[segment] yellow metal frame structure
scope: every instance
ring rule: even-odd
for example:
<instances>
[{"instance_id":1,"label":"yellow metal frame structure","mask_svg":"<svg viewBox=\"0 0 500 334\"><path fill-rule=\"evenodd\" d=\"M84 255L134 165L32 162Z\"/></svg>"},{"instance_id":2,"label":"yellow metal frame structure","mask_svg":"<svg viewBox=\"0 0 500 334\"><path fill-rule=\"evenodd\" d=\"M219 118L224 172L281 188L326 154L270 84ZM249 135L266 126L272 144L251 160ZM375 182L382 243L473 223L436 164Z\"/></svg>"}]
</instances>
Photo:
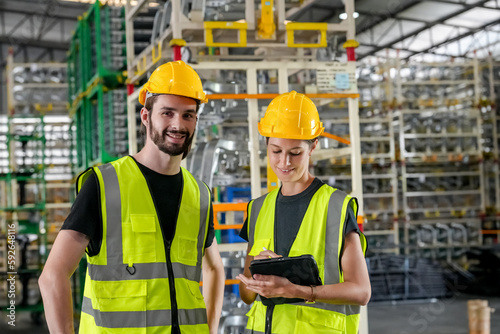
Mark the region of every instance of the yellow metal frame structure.
<instances>
[{"instance_id":1,"label":"yellow metal frame structure","mask_svg":"<svg viewBox=\"0 0 500 334\"><path fill-rule=\"evenodd\" d=\"M248 24L245 22L238 22L216 21L204 21L205 35L205 40L206 46L211 47L247 47L247 34ZM220 42L214 42L213 29L228 30L238 30L238 42L234 43Z\"/></svg>"},{"instance_id":2,"label":"yellow metal frame structure","mask_svg":"<svg viewBox=\"0 0 500 334\"><path fill-rule=\"evenodd\" d=\"M327 47L327 40L326 35L328 24L326 23L308 23L294 22L290 22L286 24L287 38L287 46L290 47L320 48ZM318 43L295 43L295 31L319 31L320 34Z\"/></svg>"}]
</instances>

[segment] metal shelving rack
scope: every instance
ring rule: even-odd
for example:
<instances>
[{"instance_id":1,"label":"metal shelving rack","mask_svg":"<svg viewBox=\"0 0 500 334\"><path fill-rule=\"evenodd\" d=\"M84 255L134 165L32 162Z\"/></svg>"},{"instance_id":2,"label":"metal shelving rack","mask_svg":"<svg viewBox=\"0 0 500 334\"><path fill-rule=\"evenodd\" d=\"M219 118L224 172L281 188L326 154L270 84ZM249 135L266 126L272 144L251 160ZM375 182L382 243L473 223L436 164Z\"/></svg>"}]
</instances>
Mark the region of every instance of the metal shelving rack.
<instances>
[{"instance_id":1,"label":"metal shelving rack","mask_svg":"<svg viewBox=\"0 0 500 334\"><path fill-rule=\"evenodd\" d=\"M386 252L399 253L399 210L395 134L393 122L394 106L394 87L391 77L391 70L394 66L392 59L377 60L376 64L364 64L359 67L360 103L360 111L363 115L361 120L361 132L363 167L365 209L369 222L366 226L365 234L368 236L369 246L373 252Z\"/></svg>"},{"instance_id":2,"label":"metal shelving rack","mask_svg":"<svg viewBox=\"0 0 500 334\"><path fill-rule=\"evenodd\" d=\"M34 319L39 319L43 311L43 306L36 288L36 281L46 257L46 241L45 228L46 224L45 199L45 168L44 164L45 150L45 130L44 117L40 115L32 115L33 110L30 103L34 103L35 94L39 93L38 100L44 93L37 90L45 87L31 82L31 77L15 86L14 77L20 71L26 71L26 65L18 65L14 68L12 52L9 52L7 63L8 87L8 108L6 141L8 156L8 165L1 177L5 199L0 210L3 216L2 237L4 241L4 259L0 274L4 278L1 283L5 285L5 293L0 296L0 304L6 307L14 301L16 305L16 311L30 311ZM6 292L14 290L11 286L15 286L16 293L13 297ZM37 77L42 77L42 72L37 68ZM8 284L7 278L13 280L13 285ZM15 102L22 99L26 99L19 104ZM30 93L25 95L26 90Z\"/></svg>"},{"instance_id":3,"label":"metal shelving rack","mask_svg":"<svg viewBox=\"0 0 500 334\"><path fill-rule=\"evenodd\" d=\"M498 106L500 90L500 63L493 60L490 55L483 67L483 85L485 88L485 95L489 98L481 103L483 122L483 139L485 143L485 176L486 212L482 219L482 232L485 245L498 244L500 241L500 203L499 148L500 143L498 134L498 130L500 125L500 115Z\"/></svg>"},{"instance_id":4,"label":"metal shelving rack","mask_svg":"<svg viewBox=\"0 0 500 334\"><path fill-rule=\"evenodd\" d=\"M477 59L473 62L458 62L434 64L403 64L399 70L397 79L398 99L403 107L397 114L399 133L403 209L405 220L402 233L403 247L406 254L417 254L428 257L450 260L462 254L469 247L482 245L481 223L480 216L485 213L484 177L482 157L481 126L480 112L477 107L479 100L479 72Z\"/></svg>"},{"instance_id":5,"label":"metal shelving rack","mask_svg":"<svg viewBox=\"0 0 500 334\"><path fill-rule=\"evenodd\" d=\"M368 222L365 227L365 233L368 237L370 250L374 252L399 252L398 198L397 183L397 176L395 160L394 130L392 124L391 112L370 117L366 117L368 113L364 110L360 119L360 131L364 211ZM315 166L315 174L332 186L349 192L351 188L350 161L347 157L339 157L317 162ZM348 139L348 118L340 118L325 121L326 131ZM333 145L337 147L343 145L325 138L321 142L322 146Z\"/></svg>"},{"instance_id":6,"label":"metal shelving rack","mask_svg":"<svg viewBox=\"0 0 500 334\"><path fill-rule=\"evenodd\" d=\"M43 308L37 282L38 277L47 258L50 247L60 227L54 219L53 210L69 205L68 200L54 202L46 195L68 185L67 181L71 179L71 160L70 121L67 115L67 104L65 100L67 95L66 68L65 64L49 63L14 63L12 53L9 53L7 62L8 90L8 116L2 124L2 135L5 139L4 153L0 179L0 256L0 276L14 277L16 282L16 311L29 311L35 324L40 322ZM1 285L0 305L8 305L10 299ZM8 255L9 245L15 245L14 262Z\"/></svg>"},{"instance_id":7,"label":"metal shelving rack","mask_svg":"<svg viewBox=\"0 0 500 334\"><path fill-rule=\"evenodd\" d=\"M125 11L123 7L116 7L96 1L84 15L79 20L71 41L67 65L69 77L69 93L70 115L76 128L75 141L76 155L74 173L77 174L91 166L112 161L126 154L128 150L127 143L126 104L124 103L126 96L124 88L126 79Z\"/></svg>"}]
</instances>

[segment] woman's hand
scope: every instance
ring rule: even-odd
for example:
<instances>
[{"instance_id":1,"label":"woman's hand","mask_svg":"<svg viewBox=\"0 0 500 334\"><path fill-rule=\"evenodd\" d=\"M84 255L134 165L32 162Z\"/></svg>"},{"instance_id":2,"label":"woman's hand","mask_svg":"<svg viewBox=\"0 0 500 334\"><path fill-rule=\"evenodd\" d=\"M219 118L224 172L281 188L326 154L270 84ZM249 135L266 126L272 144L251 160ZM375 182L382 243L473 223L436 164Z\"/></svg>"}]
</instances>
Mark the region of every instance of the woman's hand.
<instances>
[{"instance_id":1,"label":"woman's hand","mask_svg":"<svg viewBox=\"0 0 500 334\"><path fill-rule=\"evenodd\" d=\"M277 254L270 250L264 249L263 251L258 254L258 255L253 258L256 260L266 259L273 258L277 258L282 257L281 255L277 255Z\"/></svg>"},{"instance_id":2,"label":"woman's hand","mask_svg":"<svg viewBox=\"0 0 500 334\"><path fill-rule=\"evenodd\" d=\"M287 279L282 277L271 275L258 275L260 274L253 275L253 279L240 274L236 278L240 280L243 284L244 283L247 289L267 298L279 297L292 298L296 297L295 291L296 289L296 285L292 283ZM270 252L275 255L277 255L270 251L263 251L259 255L265 252Z\"/></svg>"}]
</instances>

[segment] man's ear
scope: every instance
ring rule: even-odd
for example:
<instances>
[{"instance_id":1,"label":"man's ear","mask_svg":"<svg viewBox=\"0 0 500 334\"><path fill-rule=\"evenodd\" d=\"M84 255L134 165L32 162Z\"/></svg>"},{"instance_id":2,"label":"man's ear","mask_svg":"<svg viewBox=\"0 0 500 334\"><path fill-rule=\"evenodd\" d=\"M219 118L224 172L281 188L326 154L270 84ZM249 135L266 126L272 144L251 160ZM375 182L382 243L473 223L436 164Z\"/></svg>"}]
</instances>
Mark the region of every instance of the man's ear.
<instances>
[{"instance_id":1,"label":"man's ear","mask_svg":"<svg viewBox=\"0 0 500 334\"><path fill-rule=\"evenodd\" d=\"M142 124L147 127L148 125L148 115L149 111L144 107L143 107L140 112L140 115Z\"/></svg>"}]
</instances>

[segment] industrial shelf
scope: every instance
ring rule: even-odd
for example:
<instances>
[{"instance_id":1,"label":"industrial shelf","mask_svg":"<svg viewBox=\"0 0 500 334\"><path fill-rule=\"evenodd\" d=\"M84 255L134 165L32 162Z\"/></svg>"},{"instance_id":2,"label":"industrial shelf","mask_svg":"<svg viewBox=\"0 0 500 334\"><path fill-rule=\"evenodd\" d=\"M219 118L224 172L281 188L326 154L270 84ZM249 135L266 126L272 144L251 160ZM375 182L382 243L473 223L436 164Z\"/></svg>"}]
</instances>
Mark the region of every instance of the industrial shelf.
<instances>
[{"instance_id":1,"label":"industrial shelf","mask_svg":"<svg viewBox=\"0 0 500 334\"><path fill-rule=\"evenodd\" d=\"M88 75L87 87L92 85L96 81L109 87L113 87L123 85L125 80L123 73L126 69L125 22L124 17L125 11L123 7L113 7L96 1L85 14L83 19L88 30L87 35L87 49L82 52L87 56L83 59L88 61L87 67L90 71Z\"/></svg>"},{"instance_id":2,"label":"industrial shelf","mask_svg":"<svg viewBox=\"0 0 500 334\"><path fill-rule=\"evenodd\" d=\"M367 220L364 229L371 251L379 253L399 253L399 214L398 189L394 124L393 120L394 106L394 86L390 76L391 60L385 60L372 64L358 64L357 72L360 96L359 100L360 116L360 132L364 211ZM324 121L325 126L330 128L330 132L340 136L349 136L349 128L342 124L346 120L338 119ZM342 189L350 189L349 179L339 171L325 173L333 175L328 179ZM350 163L349 158L345 157L340 159L330 159L330 163L337 168Z\"/></svg>"},{"instance_id":3,"label":"industrial shelf","mask_svg":"<svg viewBox=\"0 0 500 334\"><path fill-rule=\"evenodd\" d=\"M404 108L414 109L427 108L444 108L449 107L472 108L477 105L479 90L479 65L477 60L467 61L468 60L438 63L410 62L402 63L398 63L394 68L396 69L395 86L395 96L399 104Z\"/></svg>"},{"instance_id":4,"label":"industrial shelf","mask_svg":"<svg viewBox=\"0 0 500 334\"><path fill-rule=\"evenodd\" d=\"M87 78L88 72L87 67L87 63L84 59L84 51L87 48L85 34L86 30L84 26L85 22L82 18L78 18L78 21L70 42L70 46L67 55L68 90L68 100L70 105L74 108L74 105L78 103L79 99L81 99L86 88Z\"/></svg>"},{"instance_id":5,"label":"industrial shelf","mask_svg":"<svg viewBox=\"0 0 500 334\"><path fill-rule=\"evenodd\" d=\"M125 9L96 1L78 22L78 26L73 35L68 58L68 71L70 75L69 92L70 116L72 120L71 126L75 128L75 135L70 143L76 152L76 156L68 158L74 159L73 172L77 174L89 167L114 160L128 153L127 143L128 139L126 113L126 99L125 82L126 78Z\"/></svg>"},{"instance_id":6,"label":"industrial shelf","mask_svg":"<svg viewBox=\"0 0 500 334\"><path fill-rule=\"evenodd\" d=\"M495 214L500 214L500 177L499 158L500 138L498 134L498 129L500 129L500 110L497 105L500 101L500 62L494 62L491 56L488 59L486 66L483 67L483 78L488 78L483 83L486 100L481 101L481 107L483 122L483 145L485 161L485 179L486 207L488 212Z\"/></svg>"},{"instance_id":7,"label":"industrial shelf","mask_svg":"<svg viewBox=\"0 0 500 334\"><path fill-rule=\"evenodd\" d=\"M90 119L89 136L92 140L90 147L90 158L89 165L93 165L99 163L107 163L127 154L128 150L128 145L126 103L126 89L120 89L108 90L104 85L97 85L88 96L88 111L87 116Z\"/></svg>"},{"instance_id":8,"label":"industrial shelf","mask_svg":"<svg viewBox=\"0 0 500 334\"><path fill-rule=\"evenodd\" d=\"M401 108L394 115L398 130L402 209L404 220L401 224L401 249L407 254L415 254L440 259L451 260L463 254L466 247L482 244L480 218L485 212L485 189L481 110L478 109L480 93L479 64L477 60L459 62L437 63L404 63L396 65L395 86L395 95ZM462 240L451 232L458 235L461 230Z\"/></svg>"},{"instance_id":9,"label":"industrial shelf","mask_svg":"<svg viewBox=\"0 0 500 334\"><path fill-rule=\"evenodd\" d=\"M5 139L4 154L7 164L2 163L2 170L0 176L0 239L15 233L16 257L14 263L7 262L7 241L1 244L0 275L5 282L6 275L16 278L16 311L31 311L33 319L38 319L43 311L43 306L38 288L37 280L48 255L48 211L52 209L47 204L47 179L68 179L72 177L69 170L71 162L70 131L67 103L62 101L67 100L66 65L53 63L14 64L11 51L7 60L8 92L8 112L6 123L2 122L1 134ZM0 306L9 305L13 300L3 293L0 297Z\"/></svg>"},{"instance_id":10,"label":"industrial shelf","mask_svg":"<svg viewBox=\"0 0 500 334\"><path fill-rule=\"evenodd\" d=\"M417 220L406 222L402 239L404 247L406 253L429 258L446 260L450 261L465 254L469 248L482 245L481 220L478 218L434 218L436 219Z\"/></svg>"}]
</instances>

